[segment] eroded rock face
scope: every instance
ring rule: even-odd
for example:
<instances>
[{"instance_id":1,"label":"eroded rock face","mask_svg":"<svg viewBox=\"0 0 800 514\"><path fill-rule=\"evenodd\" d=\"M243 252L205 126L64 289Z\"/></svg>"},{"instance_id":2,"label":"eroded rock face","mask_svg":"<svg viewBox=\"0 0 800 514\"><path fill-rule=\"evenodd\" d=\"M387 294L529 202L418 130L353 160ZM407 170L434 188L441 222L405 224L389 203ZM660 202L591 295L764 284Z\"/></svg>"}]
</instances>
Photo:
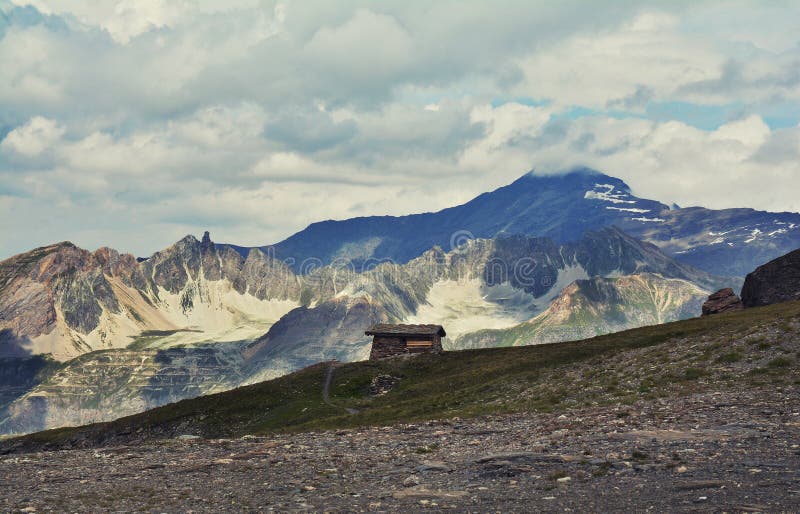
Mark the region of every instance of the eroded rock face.
<instances>
[{"instance_id":1,"label":"eroded rock face","mask_svg":"<svg viewBox=\"0 0 800 514\"><path fill-rule=\"evenodd\" d=\"M734 293L733 289L729 288L725 288L710 295L708 299L702 306L702 315L706 316L725 312L741 310L744 308L743 304L739 296Z\"/></svg>"},{"instance_id":2,"label":"eroded rock face","mask_svg":"<svg viewBox=\"0 0 800 514\"><path fill-rule=\"evenodd\" d=\"M481 330L458 337L445 349L463 349L540 344L583 339L642 326L660 324L695 317L709 291L685 280L665 278L658 274L642 273L620 277L599 277L577 280L565 287L543 312L532 319L510 328L497 330Z\"/></svg>"},{"instance_id":3,"label":"eroded rock face","mask_svg":"<svg viewBox=\"0 0 800 514\"><path fill-rule=\"evenodd\" d=\"M236 343L225 345L209 345L193 348L174 348L163 350L110 350L83 355L52 371L50 378L36 385L35 373L51 363L41 358L37 360L0 362L0 399L14 400L0 418L0 433L26 433L58 426L75 425L106 421L184 399L229 389L239 384L242 379L241 368L242 360ZM27 382L32 388L17 387L15 391L7 384L13 381ZM17 399L12 396L18 392L24 392Z\"/></svg>"},{"instance_id":4,"label":"eroded rock face","mask_svg":"<svg viewBox=\"0 0 800 514\"><path fill-rule=\"evenodd\" d=\"M213 243L206 231L201 242L190 235L139 263L134 256L104 247L92 253L67 242L41 247L0 262L0 356L17 358L51 352L57 360L65 360L93 350L120 347L130 343L130 335L147 330L170 330L192 324L189 319L170 317L169 294L178 295L183 316L203 303L212 303L209 284L226 281L237 295L248 294L260 301L297 301L301 293L299 281L287 266L261 251L251 251L246 259L230 247ZM237 309L226 304L219 308Z\"/></svg>"},{"instance_id":5,"label":"eroded rock face","mask_svg":"<svg viewBox=\"0 0 800 514\"><path fill-rule=\"evenodd\" d=\"M742 291L742 300L745 307L755 307L790 301L800 300L800 248L759 267L747 276Z\"/></svg>"}]
</instances>

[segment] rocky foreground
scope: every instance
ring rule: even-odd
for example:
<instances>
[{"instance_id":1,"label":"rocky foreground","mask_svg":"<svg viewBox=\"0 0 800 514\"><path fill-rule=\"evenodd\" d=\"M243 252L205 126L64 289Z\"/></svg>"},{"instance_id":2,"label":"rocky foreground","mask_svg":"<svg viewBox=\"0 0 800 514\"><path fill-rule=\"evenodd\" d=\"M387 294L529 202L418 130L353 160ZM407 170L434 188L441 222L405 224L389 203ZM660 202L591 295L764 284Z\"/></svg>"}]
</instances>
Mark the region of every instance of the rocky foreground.
<instances>
[{"instance_id":1,"label":"rocky foreground","mask_svg":"<svg viewBox=\"0 0 800 514\"><path fill-rule=\"evenodd\" d=\"M437 509L464 511L668 511L786 512L800 509L800 388L795 384L731 392L706 392L675 399L658 399L626 406L592 407L551 414L520 414L464 420L455 419L368 429L210 440L187 436L139 445L8 455L0 457L0 509L13 512L128 511L177 512L263 511L414 511Z\"/></svg>"}]
</instances>

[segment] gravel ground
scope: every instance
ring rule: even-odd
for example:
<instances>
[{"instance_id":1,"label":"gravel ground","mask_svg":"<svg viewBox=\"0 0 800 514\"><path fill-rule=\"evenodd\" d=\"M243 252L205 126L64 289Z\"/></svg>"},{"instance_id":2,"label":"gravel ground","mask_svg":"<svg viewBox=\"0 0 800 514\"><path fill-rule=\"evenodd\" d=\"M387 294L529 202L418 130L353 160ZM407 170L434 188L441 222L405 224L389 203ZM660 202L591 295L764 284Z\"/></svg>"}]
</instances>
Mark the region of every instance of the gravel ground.
<instances>
[{"instance_id":1,"label":"gravel ground","mask_svg":"<svg viewBox=\"0 0 800 514\"><path fill-rule=\"evenodd\" d=\"M189 436L141 445L10 455L0 457L0 509L15 512L79 512L362 511L414 511L431 510L528 512L539 511L675 511L780 512L800 510L800 386L706 394L637 404L574 410L566 413L513 415L467 420L451 420L365 429L210 441Z\"/></svg>"}]
</instances>

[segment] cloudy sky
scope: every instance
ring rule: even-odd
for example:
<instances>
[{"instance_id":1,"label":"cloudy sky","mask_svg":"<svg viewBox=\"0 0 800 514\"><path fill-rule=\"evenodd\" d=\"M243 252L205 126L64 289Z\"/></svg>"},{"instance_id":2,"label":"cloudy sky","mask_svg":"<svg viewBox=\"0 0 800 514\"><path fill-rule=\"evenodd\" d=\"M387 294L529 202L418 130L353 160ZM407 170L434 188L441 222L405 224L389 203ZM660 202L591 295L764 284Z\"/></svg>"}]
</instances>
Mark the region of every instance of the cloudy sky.
<instances>
[{"instance_id":1,"label":"cloudy sky","mask_svg":"<svg viewBox=\"0 0 800 514\"><path fill-rule=\"evenodd\" d=\"M0 258L51 242L69 240L90 249L106 245L145 256L187 234L211 230L214 240L252 246L276 242L316 220L437 210L510 182L530 169L546 174L584 164L626 180L638 195L677 204L800 211L800 1L537 2L387 2L214 0L0 0Z\"/></svg>"}]
</instances>

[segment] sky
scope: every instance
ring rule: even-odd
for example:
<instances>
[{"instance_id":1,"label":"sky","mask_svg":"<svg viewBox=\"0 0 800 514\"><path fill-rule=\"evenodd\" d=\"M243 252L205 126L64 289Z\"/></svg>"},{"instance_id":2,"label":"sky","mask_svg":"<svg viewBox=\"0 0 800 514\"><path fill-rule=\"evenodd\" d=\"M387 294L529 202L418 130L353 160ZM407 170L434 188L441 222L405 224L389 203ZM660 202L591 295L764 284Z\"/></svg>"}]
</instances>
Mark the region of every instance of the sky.
<instances>
[{"instance_id":1,"label":"sky","mask_svg":"<svg viewBox=\"0 0 800 514\"><path fill-rule=\"evenodd\" d=\"M510 182L529 171L548 175L584 165L625 180L637 195L683 206L748 207L774 211L800 211L800 1L700 1L438 1L434 2L201 0L0 0L0 258L65 239L88 249L109 246L144 257L187 235L211 231L213 241L253 246L275 243L317 220L440 210Z\"/></svg>"}]
</instances>

